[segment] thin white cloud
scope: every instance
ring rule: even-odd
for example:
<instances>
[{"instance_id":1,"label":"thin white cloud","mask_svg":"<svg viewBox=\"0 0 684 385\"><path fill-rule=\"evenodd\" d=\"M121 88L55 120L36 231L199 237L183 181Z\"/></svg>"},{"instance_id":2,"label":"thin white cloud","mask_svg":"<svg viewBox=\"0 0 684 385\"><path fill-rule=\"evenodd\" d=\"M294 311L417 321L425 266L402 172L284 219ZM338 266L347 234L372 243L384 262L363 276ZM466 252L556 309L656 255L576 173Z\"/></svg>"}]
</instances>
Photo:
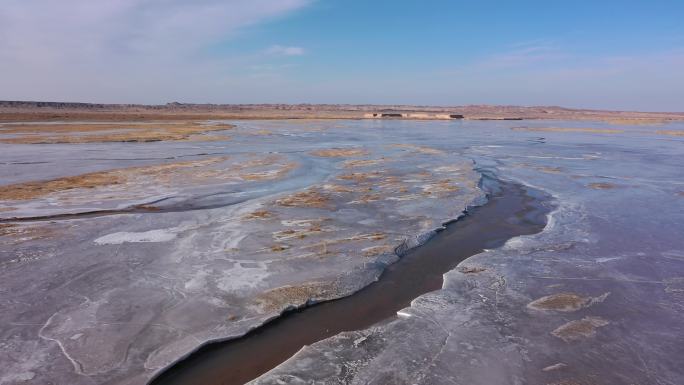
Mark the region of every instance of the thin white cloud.
<instances>
[{"instance_id":1,"label":"thin white cloud","mask_svg":"<svg viewBox=\"0 0 684 385\"><path fill-rule=\"evenodd\" d=\"M163 82L188 83L189 88L195 84L200 73L208 77L207 71L230 70L222 65L221 59L206 53L206 48L218 42L233 38L247 27L286 15L307 5L314 0L101 0L3 0L0 9L0 85L0 99L54 99L111 101L124 99L143 101L164 98L164 89L170 86ZM297 54L296 47L285 47L283 54ZM130 90L142 88L137 94Z\"/></svg>"},{"instance_id":2,"label":"thin white cloud","mask_svg":"<svg viewBox=\"0 0 684 385\"><path fill-rule=\"evenodd\" d=\"M564 52L556 46L550 43L541 41L532 43L521 43L514 45L513 49L492 55L481 60L477 66L502 69L506 68L529 66L535 64L561 60L567 57L567 53Z\"/></svg>"},{"instance_id":3,"label":"thin white cloud","mask_svg":"<svg viewBox=\"0 0 684 385\"><path fill-rule=\"evenodd\" d=\"M267 54L275 55L290 56L300 56L305 54L305 49L301 47L291 46L273 45L266 50Z\"/></svg>"}]
</instances>

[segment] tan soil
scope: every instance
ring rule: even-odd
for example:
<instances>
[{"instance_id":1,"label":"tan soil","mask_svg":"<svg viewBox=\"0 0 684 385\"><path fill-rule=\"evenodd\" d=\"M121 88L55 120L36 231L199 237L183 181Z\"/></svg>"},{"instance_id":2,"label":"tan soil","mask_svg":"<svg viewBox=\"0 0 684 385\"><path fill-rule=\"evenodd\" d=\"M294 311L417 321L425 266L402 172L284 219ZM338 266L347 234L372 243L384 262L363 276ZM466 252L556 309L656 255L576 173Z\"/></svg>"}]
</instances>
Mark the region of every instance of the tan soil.
<instances>
[{"instance_id":1,"label":"tan soil","mask_svg":"<svg viewBox=\"0 0 684 385\"><path fill-rule=\"evenodd\" d=\"M271 246L270 250L274 252L280 252L289 249L289 246L283 245L275 245Z\"/></svg>"},{"instance_id":2,"label":"tan soil","mask_svg":"<svg viewBox=\"0 0 684 385\"><path fill-rule=\"evenodd\" d=\"M421 146L409 144L394 144L389 146L391 147L411 150L414 152L425 154L434 155L440 155L445 153L440 150L425 146Z\"/></svg>"},{"instance_id":3,"label":"tan soil","mask_svg":"<svg viewBox=\"0 0 684 385\"><path fill-rule=\"evenodd\" d=\"M537 170L547 173L551 173L555 174L563 172L563 171L561 168L557 167L552 167L544 166L542 167L536 167Z\"/></svg>"},{"instance_id":4,"label":"tan soil","mask_svg":"<svg viewBox=\"0 0 684 385\"><path fill-rule=\"evenodd\" d=\"M384 254L393 253L395 249L396 248L390 245L381 245L379 246L373 246L362 249L363 255L366 257L370 257L379 255Z\"/></svg>"},{"instance_id":5,"label":"tan soil","mask_svg":"<svg viewBox=\"0 0 684 385\"><path fill-rule=\"evenodd\" d=\"M382 176L382 172L376 171L375 172L359 173L353 173L345 174L338 176L338 179L343 180L348 180L356 182L365 182L371 179L376 179Z\"/></svg>"},{"instance_id":6,"label":"tan soil","mask_svg":"<svg viewBox=\"0 0 684 385\"><path fill-rule=\"evenodd\" d=\"M0 200L25 200L34 199L54 193L77 189L86 189L123 184L131 178L136 176L153 177L162 180L178 169L200 167L224 161L228 157L216 157L202 160L178 162L160 165L136 167L83 174L75 176L64 177L51 180L28 182L0 186Z\"/></svg>"},{"instance_id":7,"label":"tan soil","mask_svg":"<svg viewBox=\"0 0 684 385\"><path fill-rule=\"evenodd\" d=\"M37 240L53 238L57 234L57 230L50 225L44 225L40 224L34 225L21 225L5 223L0 223L0 237L9 237L9 241L0 241L0 244L14 244Z\"/></svg>"},{"instance_id":8,"label":"tan soil","mask_svg":"<svg viewBox=\"0 0 684 385\"><path fill-rule=\"evenodd\" d=\"M257 181L279 179L283 177L291 171L298 167L298 163L288 163L280 166L278 169L259 172L241 174L240 177L245 180L252 181Z\"/></svg>"},{"instance_id":9,"label":"tan soil","mask_svg":"<svg viewBox=\"0 0 684 385\"><path fill-rule=\"evenodd\" d=\"M379 241L387 239L387 235L383 233L371 233L369 234L360 234L352 236L346 238L330 239L314 244L304 246L304 248L320 248L342 243L364 241Z\"/></svg>"},{"instance_id":10,"label":"tan soil","mask_svg":"<svg viewBox=\"0 0 684 385\"><path fill-rule=\"evenodd\" d=\"M593 189L602 190L604 190L613 189L617 187L616 185L609 183L601 182L603 183L591 183L587 186Z\"/></svg>"},{"instance_id":11,"label":"tan soil","mask_svg":"<svg viewBox=\"0 0 684 385\"><path fill-rule=\"evenodd\" d=\"M579 296L573 293L561 293L543 297L531 302L526 306L529 308L539 310L550 310L564 312L570 312L578 310L587 305L590 301L590 299Z\"/></svg>"},{"instance_id":12,"label":"tan soil","mask_svg":"<svg viewBox=\"0 0 684 385\"><path fill-rule=\"evenodd\" d=\"M268 219L273 217L274 215L270 212L266 210L258 210L244 216L242 217L245 219Z\"/></svg>"},{"instance_id":13,"label":"tan soil","mask_svg":"<svg viewBox=\"0 0 684 385\"><path fill-rule=\"evenodd\" d=\"M633 119L625 118L621 119L605 119L604 121L610 124L617 125L657 125L664 124L670 121L669 119L649 118L631 118Z\"/></svg>"},{"instance_id":14,"label":"tan soil","mask_svg":"<svg viewBox=\"0 0 684 385\"><path fill-rule=\"evenodd\" d=\"M349 160L344 162L343 165L346 168L353 168L360 167L375 166L387 160L383 158L383 159L360 160Z\"/></svg>"},{"instance_id":15,"label":"tan soil","mask_svg":"<svg viewBox=\"0 0 684 385\"><path fill-rule=\"evenodd\" d=\"M378 201L382 199L382 196L378 194L363 194L357 199L353 201L349 202L349 204L367 204L373 202Z\"/></svg>"},{"instance_id":16,"label":"tan soil","mask_svg":"<svg viewBox=\"0 0 684 385\"><path fill-rule=\"evenodd\" d=\"M312 155L320 157L351 157L368 155L369 154L367 150L358 148L348 148L346 149L331 149L319 150L311 152Z\"/></svg>"},{"instance_id":17,"label":"tan soil","mask_svg":"<svg viewBox=\"0 0 684 385\"><path fill-rule=\"evenodd\" d=\"M282 206L291 207L303 207L324 208L328 208L330 201L329 197L313 189L310 189L305 191L296 193L277 200L276 203Z\"/></svg>"},{"instance_id":18,"label":"tan soil","mask_svg":"<svg viewBox=\"0 0 684 385\"><path fill-rule=\"evenodd\" d=\"M33 124L7 125L0 127L0 134L11 134L20 136L12 138L0 138L0 142L11 144L45 144L66 143L70 144L85 143L116 142L141 142L164 141L196 141L227 140L231 138L224 135L203 135L210 132L230 129L235 126L225 124L213 125L203 125L195 123L166 123L126 124L57 124L53 125ZM121 132L106 132L119 130Z\"/></svg>"},{"instance_id":19,"label":"tan soil","mask_svg":"<svg viewBox=\"0 0 684 385\"><path fill-rule=\"evenodd\" d=\"M266 291L260 294L256 298L257 304L265 311L277 311L291 305L303 305L308 299L327 298L333 296L336 292L336 286L334 282L312 282L294 286L284 286Z\"/></svg>"},{"instance_id":20,"label":"tan soil","mask_svg":"<svg viewBox=\"0 0 684 385\"><path fill-rule=\"evenodd\" d=\"M580 320L571 321L559 327L550 333L566 342L592 337L596 334L596 328L607 326L610 322L599 317L585 317Z\"/></svg>"},{"instance_id":21,"label":"tan soil","mask_svg":"<svg viewBox=\"0 0 684 385\"><path fill-rule=\"evenodd\" d=\"M110 172L98 172L96 173L90 173L77 176L67 177L46 181L29 182L0 186L0 200L26 200L33 199L53 193L63 191L80 188L90 189L95 187L108 186L122 183L126 180L122 176L114 174Z\"/></svg>"},{"instance_id":22,"label":"tan soil","mask_svg":"<svg viewBox=\"0 0 684 385\"><path fill-rule=\"evenodd\" d=\"M659 130L655 132L660 135L679 136L684 136L684 130Z\"/></svg>"},{"instance_id":23,"label":"tan soil","mask_svg":"<svg viewBox=\"0 0 684 385\"><path fill-rule=\"evenodd\" d=\"M451 179L445 179L439 181L421 186L423 192L428 194L439 193L454 192L460 189Z\"/></svg>"}]
</instances>

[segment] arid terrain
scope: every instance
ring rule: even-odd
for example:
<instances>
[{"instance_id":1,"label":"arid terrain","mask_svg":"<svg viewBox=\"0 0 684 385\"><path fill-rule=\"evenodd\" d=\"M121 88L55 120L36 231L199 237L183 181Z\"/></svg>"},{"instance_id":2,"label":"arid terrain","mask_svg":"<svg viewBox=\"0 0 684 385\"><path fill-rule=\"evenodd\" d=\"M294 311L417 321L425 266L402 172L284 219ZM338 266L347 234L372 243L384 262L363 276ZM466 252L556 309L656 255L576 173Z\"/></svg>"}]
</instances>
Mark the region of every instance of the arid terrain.
<instances>
[{"instance_id":1,"label":"arid terrain","mask_svg":"<svg viewBox=\"0 0 684 385\"><path fill-rule=\"evenodd\" d=\"M541 106L533 107L478 105L446 107L432 106L390 105L372 105L254 104L228 105L171 103L163 105L131 105L41 102L0 101L0 122L59 121L63 120L84 121L136 121L159 120L221 120L244 119L355 119L372 118L372 114L398 114L413 115L412 119L448 119L445 115L461 115L466 119L477 120L524 119L579 120L598 120L611 122L617 124L649 124L680 120L684 120L684 113L660 113L572 109L552 106Z\"/></svg>"}]
</instances>

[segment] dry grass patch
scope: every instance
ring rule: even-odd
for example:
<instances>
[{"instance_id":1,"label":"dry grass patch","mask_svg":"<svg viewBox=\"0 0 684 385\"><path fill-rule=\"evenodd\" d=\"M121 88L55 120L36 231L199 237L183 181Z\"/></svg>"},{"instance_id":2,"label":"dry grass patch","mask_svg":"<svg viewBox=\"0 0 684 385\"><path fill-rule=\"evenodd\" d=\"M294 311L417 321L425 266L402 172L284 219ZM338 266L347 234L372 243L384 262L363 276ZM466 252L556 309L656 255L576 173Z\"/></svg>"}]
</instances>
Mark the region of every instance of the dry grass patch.
<instances>
[{"instance_id":1,"label":"dry grass patch","mask_svg":"<svg viewBox=\"0 0 684 385\"><path fill-rule=\"evenodd\" d=\"M616 188L617 186L613 184L604 182L599 182L601 183L591 183L587 186L593 189L602 190L607 190Z\"/></svg>"},{"instance_id":2,"label":"dry grass patch","mask_svg":"<svg viewBox=\"0 0 684 385\"><path fill-rule=\"evenodd\" d=\"M346 168L354 168L361 167L374 166L382 163L386 161L383 157L382 159L359 160L349 160L344 162L343 165Z\"/></svg>"},{"instance_id":3,"label":"dry grass patch","mask_svg":"<svg viewBox=\"0 0 684 385\"><path fill-rule=\"evenodd\" d=\"M344 174L337 177L338 179L343 180L353 181L358 183L365 182L371 179L376 179L382 176L381 172L376 171L374 172L364 172Z\"/></svg>"},{"instance_id":4,"label":"dry grass patch","mask_svg":"<svg viewBox=\"0 0 684 385\"><path fill-rule=\"evenodd\" d=\"M274 232L272 235L275 240L280 241L285 241L293 239L303 239L309 236L319 234L323 232L323 229L319 226L312 226L307 229L288 229L280 231Z\"/></svg>"},{"instance_id":5,"label":"dry grass patch","mask_svg":"<svg viewBox=\"0 0 684 385\"><path fill-rule=\"evenodd\" d=\"M684 136L684 130L657 130L656 133L661 135L676 136Z\"/></svg>"},{"instance_id":6,"label":"dry grass patch","mask_svg":"<svg viewBox=\"0 0 684 385\"><path fill-rule=\"evenodd\" d=\"M379 233L358 234L348 237L344 238L332 239L325 240L321 242L314 244L303 246L308 249L315 248L323 248L327 249L328 246L344 243L350 242L367 241L381 241L386 239L387 235L383 233Z\"/></svg>"},{"instance_id":7,"label":"dry grass patch","mask_svg":"<svg viewBox=\"0 0 684 385\"><path fill-rule=\"evenodd\" d=\"M349 202L349 204L367 204L373 202L378 201L382 199L382 196L379 194L363 194L357 199L353 201Z\"/></svg>"},{"instance_id":8,"label":"dry grass patch","mask_svg":"<svg viewBox=\"0 0 684 385\"><path fill-rule=\"evenodd\" d=\"M580 320L571 321L559 327L550 333L554 336L568 342L585 338L593 337L596 333L597 328L608 325L610 322L599 317L585 317Z\"/></svg>"},{"instance_id":9,"label":"dry grass patch","mask_svg":"<svg viewBox=\"0 0 684 385\"><path fill-rule=\"evenodd\" d=\"M561 293L543 297L536 300L527 305L528 308L539 310L550 310L564 312L570 312L578 310L586 306L590 302L590 298L585 298L572 293Z\"/></svg>"},{"instance_id":10,"label":"dry grass patch","mask_svg":"<svg viewBox=\"0 0 684 385\"><path fill-rule=\"evenodd\" d=\"M0 223L0 237L11 237L9 242L2 242L5 243L14 244L31 241L52 238L56 236L57 232L55 228L48 225L36 224L38 225L20 225L8 223Z\"/></svg>"},{"instance_id":11,"label":"dry grass patch","mask_svg":"<svg viewBox=\"0 0 684 385\"><path fill-rule=\"evenodd\" d=\"M266 210L258 210L251 213L244 215L243 218L248 220L255 219L269 219L273 217L273 213L270 212Z\"/></svg>"},{"instance_id":12,"label":"dry grass patch","mask_svg":"<svg viewBox=\"0 0 684 385\"><path fill-rule=\"evenodd\" d=\"M241 178L248 181L257 181L279 179L283 177L293 170L297 168L297 163L288 163L280 166L278 169L247 173L239 175Z\"/></svg>"},{"instance_id":13,"label":"dry grass patch","mask_svg":"<svg viewBox=\"0 0 684 385\"><path fill-rule=\"evenodd\" d=\"M330 149L318 150L311 152L312 155L320 157L351 157L368 155L369 153L367 150L359 148L340 148L338 149Z\"/></svg>"},{"instance_id":14,"label":"dry grass patch","mask_svg":"<svg viewBox=\"0 0 684 385\"><path fill-rule=\"evenodd\" d=\"M551 173L556 174L561 173L564 171L559 167L552 167L546 166L542 166L540 167L536 167L537 170L547 173Z\"/></svg>"},{"instance_id":15,"label":"dry grass patch","mask_svg":"<svg viewBox=\"0 0 684 385\"><path fill-rule=\"evenodd\" d=\"M378 246L373 246L365 248L361 250L364 256L366 257L370 257L384 254L393 253L395 249L395 247L388 245L382 245Z\"/></svg>"},{"instance_id":16,"label":"dry grass patch","mask_svg":"<svg viewBox=\"0 0 684 385\"><path fill-rule=\"evenodd\" d=\"M361 148L333 148L325 150L318 150L311 152L311 155L318 156L325 158L345 158L355 156L360 156L369 155L368 150Z\"/></svg>"},{"instance_id":17,"label":"dry grass patch","mask_svg":"<svg viewBox=\"0 0 684 385\"><path fill-rule=\"evenodd\" d=\"M389 147L405 149L410 150L414 152L425 154L434 155L440 155L444 154L444 151L429 147L410 144L394 144Z\"/></svg>"},{"instance_id":18,"label":"dry grass patch","mask_svg":"<svg viewBox=\"0 0 684 385\"><path fill-rule=\"evenodd\" d=\"M422 191L427 194L431 194L435 193L435 194L451 192L459 191L460 188L450 179L445 179L439 181L421 186Z\"/></svg>"},{"instance_id":19,"label":"dry grass patch","mask_svg":"<svg viewBox=\"0 0 684 385\"><path fill-rule=\"evenodd\" d=\"M34 199L55 193L78 189L91 189L122 184L135 177L155 178L160 181L169 180L177 170L207 166L224 161L227 157L217 157L201 160L179 162L159 165L135 167L89 173L43 181L26 182L0 186L0 200L25 200Z\"/></svg>"},{"instance_id":20,"label":"dry grass patch","mask_svg":"<svg viewBox=\"0 0 684 385\"><path fill-rule=\"evenodd\" d=\"M328 208L330 203L329 197L315 190L310 189L306 191L296 193L277 200L276 203L282 206L291 207L301 207L324 208Z\"/></svg>"},{"instance_id":21,"label":"dry grass patch","mask_svg":"<svg viewBox=\"0 0 684 385\"><path fill-rule=\"evenodd\" d=\"M28 182L9 185L4 186L0 186L0 200L26 200L38 198L52 193L76 189L90 189L98 187L115 185L125 182L125 178L119 175L116 175L111 172L98 172L68 177L45 181Z\"/></svg>"},{"instance_id":22,"label":"dry grass patch","mask_svg":"<svg viewBox=\"0 0 684 385\"><path fill-rule=\"evenodd\" d=\"M302 306L310 300L329 298L335 295L337 291L336 286L334 282L310 282L295 286L289 285L276 288L269 290L257 295L256 300L257 304L265 311L279 311L291 306Z\"/></svg>"},{"instance_id":23,"label":"dry grass patch","mask_svg":"<svg viewBox=\"0 0 684 385\"><path fill-rule=\"evenodd\" d=\"M230 140L229 136L221 136L203 135L210 132L231 129L235 126L226 124L206 125L195 123L163 123L135 124L116 123L98 124L25 124L5 126L0 130L0 134L11 134L20 136L12 138L1 138L0 142L11 144L48 144L65 143L69 144L86 143L121 142L185 141L186 140L197 141Z\"/></svg>"},{"instance_id":24,"label":"dry grass patch","mask_svg":"<svg viewBox=\"0 0 684 385\"><path fill-rule=\"evenodd\" d=\"M658 125L666 123L670 120L666 119L654 118L617 118L615 119L606 119L605 122L615 125Z\"/></svg>"},{"instance_id":25,"label":"dry grass patch","mask_svg":"<svg viewBox=\"0 0 684 385\"><path fill-rule=\"evenodd\" d=\"M289 249L289 246L285 245L274 245L270 247L270 250L273 252L281 252L286 250Z\"/></svg>"}]
</instances>

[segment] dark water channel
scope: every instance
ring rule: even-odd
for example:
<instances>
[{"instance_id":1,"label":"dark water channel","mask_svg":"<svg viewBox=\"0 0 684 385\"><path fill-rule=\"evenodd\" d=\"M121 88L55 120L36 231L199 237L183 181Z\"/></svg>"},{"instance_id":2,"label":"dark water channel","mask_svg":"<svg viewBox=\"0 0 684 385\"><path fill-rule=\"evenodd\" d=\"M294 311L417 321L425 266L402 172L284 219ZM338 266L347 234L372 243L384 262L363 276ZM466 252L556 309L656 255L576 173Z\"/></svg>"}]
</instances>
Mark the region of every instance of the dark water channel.
<instances>
[{"instance_id":1,"label":"dark water channel","mask_svg":"<svg viewBox=\"0 0 684 385\"><path fill-rule=\"evenodd\" d=\"M471 208L466 216L448 226L424 245L413 250L396 263L388 267L379 280L349 297L322 303L287 313L281 317L239 338L220 343L210 344L168 369L150 383L156 385L222 385L243 384L258 377L286 360L303 347L345 331L360 330L396 316L396 312L408 306L413 299L425 293L442 288L442 275L452 269L463 260L482 251L502 246L509 239L517 236L540 232L546 224L546 215L551 209L548 196L523 186L511 183L496 183L489 196L489 201L483 206Z\"/></svg>"}]
</instances>

